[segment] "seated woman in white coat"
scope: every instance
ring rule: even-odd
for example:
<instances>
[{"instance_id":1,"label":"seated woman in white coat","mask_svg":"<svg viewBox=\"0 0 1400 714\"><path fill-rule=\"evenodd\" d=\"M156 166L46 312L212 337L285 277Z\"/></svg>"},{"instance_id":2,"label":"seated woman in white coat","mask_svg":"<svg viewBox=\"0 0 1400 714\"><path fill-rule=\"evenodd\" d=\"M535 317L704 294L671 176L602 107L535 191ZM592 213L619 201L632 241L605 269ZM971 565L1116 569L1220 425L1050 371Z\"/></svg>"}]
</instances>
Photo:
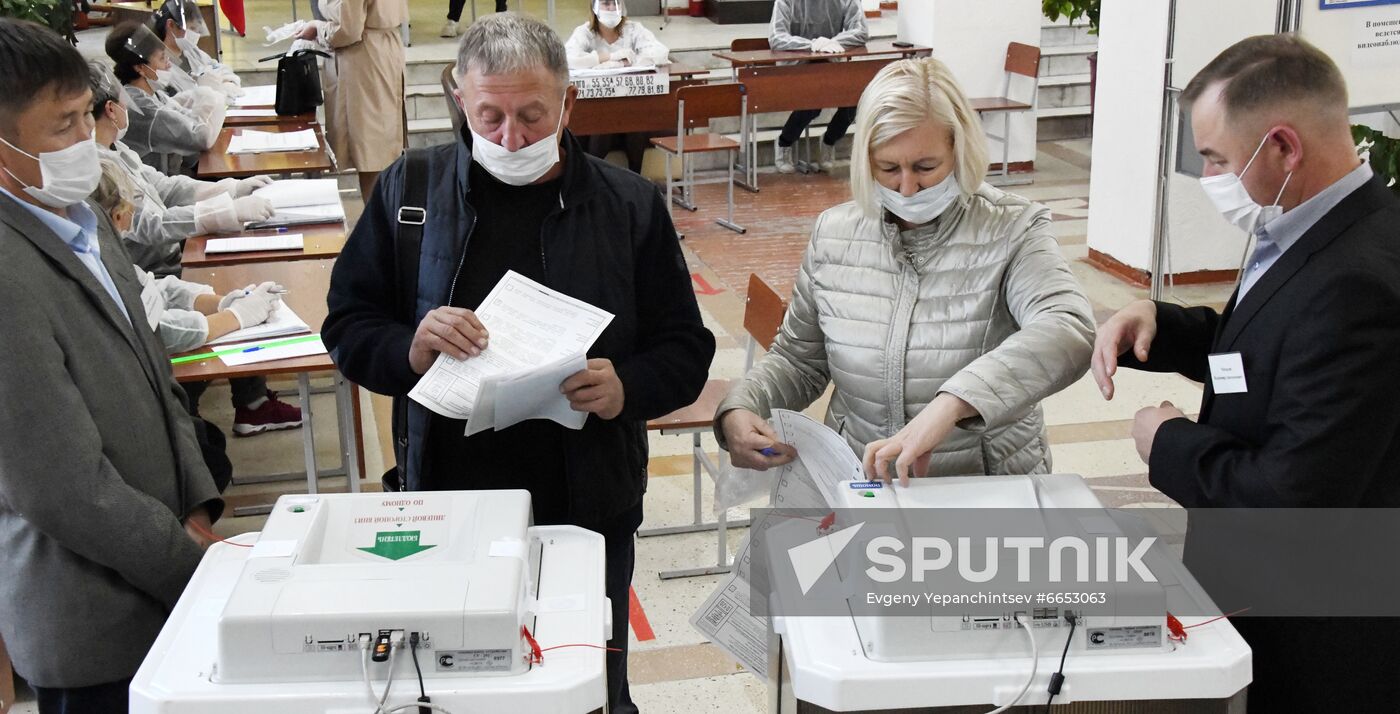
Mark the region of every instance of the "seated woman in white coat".
<instances>
[{"instance_id":1,"label":"seated woman in white coat","mask_svg":"<svg viewBox=\"0 0 1400 714\"><path fill-rule=\"evenodd\" d=\"M638 23L629 21L626 15L625 0L594 0L591 19L575 29L566 44L570 70L599 68L603 69L633 66L661 66L669 63L669 49L657 40L652 32ZM626 153L629 169L636 173L641 173L644 154L651 134L636 132L590 136L587 144L589 153L603 158L620 144Z\"/></svg>"},{"instance_id":2,"label":"seated woman in white coat","mask_svg":"<svg viewBox=\"0 0 1400 714\"><path fill-rule=\"evenodd\" d=\"M94 139L102 156L123 170L136 187L137 198L132 228L123 236L128 251L136 264L158 276L179 275L181 268L182 242L192 236L240 230L244 222L269 219L275 212L268 200L249 194L272 181L266 176L208 182L178 175L169 176L142 162L137 154L121 141L128 133L137 110L105 62L93 58L88 62L90 83L93 96Z\"/></svg>"},{"instance_id":3,"label":"seated woman in white coat","mask_svg":"<svg viewBox=\"0 0 1400 714\"><path fill-rule=\"evenodd\" d=\"M142 287L141 298L148 327L154 330L169 353L188 351L235 331L265 323L277 309L280 301L279 287L271 282L248 286L220 296L210 286L182 280L173 276L158 277L138 266L132 266ZM230 380L235 415L233 429L236 436L244 436L300 426L302 418L300 409L277 399L261 376ZM103 158L102 175L91 201L108 214L115 229L123 234L129 232L135 224L137 187L114 161ZM204 381L184 384L194 414L198 414L199 397L208 385Z\"/></svg>"},{"instance_id":4,"label":"seated woman in white coat","mask_svg":"<svg viewBox=\"0 0 1400 714\"><path fill-rule=\"evenodd\" d=\"M165 92L160 76L169 77L174 66L161 40L146 26L134 23L124 23L113 29L106 40L106 53L115 62L114 73L125 87L134 111L125 141L141 158L143 162L167 174L188 173L196 164L200 153L214 146L222 126L228 100L225 96L204 87L196 87L172 97Z\"/></svg>"},{"instance_id":5,"label":"seated woman in white coat","mask_svg":"<svg viewBox=\"0 0 1400 714\"><path fill-rule=\"evenodd\" d=\"M166 0L153 16L153 31L163 42L172 63L184 74L178 75L192 83L176 89L184 90L196 86L203 86L232 98L241 96L243 92L241 79L230 67L215 60L197 45L202 37L209 36L210 31L194 0Z\"/></svg>"},{"instance_id":6,"label":"seated woman in white coat","mask_svg":"<svg viewBox=\"0 0 1400 714\"><path fill-rule=\"evenodd\" d=\"M860 98L850 182L854 201L827 210L817 219L782 326L771 349L723 401L716 414L717 433L736 466L766 469L795 459L792 446L777 443L766 419L774 408L803 410L834 384L827 421L863 459L869 478L964 475L1048 473L1052 465L1040 401L1074 383L1089 367L1095 328L1093 313L1053 235L1049 209L983 183L988 164L985 138L978 120L947 67L935 59L894 61L874 78Z\"/></svg>"}]
</instances>

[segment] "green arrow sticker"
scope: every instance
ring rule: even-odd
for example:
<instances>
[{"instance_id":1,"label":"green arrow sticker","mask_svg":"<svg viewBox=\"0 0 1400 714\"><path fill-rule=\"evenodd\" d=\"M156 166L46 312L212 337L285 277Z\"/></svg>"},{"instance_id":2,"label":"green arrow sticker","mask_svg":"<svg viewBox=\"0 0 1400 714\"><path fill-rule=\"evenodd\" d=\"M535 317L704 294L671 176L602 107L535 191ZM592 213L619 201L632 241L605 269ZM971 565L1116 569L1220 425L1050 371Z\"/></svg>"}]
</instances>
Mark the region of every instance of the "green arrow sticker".
<instances>
[{"instance_id":1,"label":"green arrow sticker","mask_svg":"<svg viewBox=\"0 0 1400 714\"><path fill-rule=\"evenodd\" d=\"M374 547L360 547L359 550L395 561L435 547L434 545L424 545L420 544L421 531L383 531L376 534Z\"/></svg>"}]
</instances>

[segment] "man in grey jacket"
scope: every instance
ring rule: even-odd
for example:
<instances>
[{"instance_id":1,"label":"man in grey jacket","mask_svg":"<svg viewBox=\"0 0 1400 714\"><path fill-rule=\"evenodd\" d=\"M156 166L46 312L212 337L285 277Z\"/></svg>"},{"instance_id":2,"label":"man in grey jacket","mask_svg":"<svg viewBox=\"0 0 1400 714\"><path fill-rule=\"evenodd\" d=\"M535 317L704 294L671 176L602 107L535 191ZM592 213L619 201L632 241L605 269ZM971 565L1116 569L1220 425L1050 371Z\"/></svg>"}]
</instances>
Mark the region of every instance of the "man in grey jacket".
<instances>
[{"instance_id":1,"label":"man in grey jacket","mask_svg":"<svg viewBox=\"0 0 1400 714\"><path fill-rule=\"evenodd\" d=\"M870 37L860 0L778 0L774 5L770 33L770 47L775 50L791 50L833 54L864 46ZM793 173L796 169L792 147L812 121L820 114L820 110L799 110L790 115L779 137L775 162L779 173ZM856 107L844 107L837 110L829 123L821 144L819 166L821 170L829 172L834 168L835 145L846 133L856 115Z\"/></svg>"},{"instance_id":2,"label":"man in grey jacket","mask_svg":"<svg viewBox=\"0 0 1400 714\"><path fill-rule=\"evenodd\" d=\"M0 529L0 632L18 671L36 689L41 713L127 712L127 686L201 558L209 523L223 508L197 445L180 390L153 332L146 327L131 261L106 218L83 203L99 176L86 64L77 51L57 35L33 23L0 18L0 141L0 332L5 344L0 357Z\"/></svg>"}]
</instances>

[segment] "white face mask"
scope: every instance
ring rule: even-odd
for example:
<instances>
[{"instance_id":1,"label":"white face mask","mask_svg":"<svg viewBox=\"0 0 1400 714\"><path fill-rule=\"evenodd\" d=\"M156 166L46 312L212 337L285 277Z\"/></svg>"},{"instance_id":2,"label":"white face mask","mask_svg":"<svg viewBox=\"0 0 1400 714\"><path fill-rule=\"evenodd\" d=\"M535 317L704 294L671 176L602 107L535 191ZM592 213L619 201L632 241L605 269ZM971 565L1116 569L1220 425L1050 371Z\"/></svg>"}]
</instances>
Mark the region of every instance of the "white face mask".
<instances>
[{"instance_id":1,"label":"white face mask","mask_svg":"<svg viewBox=\"0 0 1400 714\"><path fill-rule=\"evenodd\" d=\"M81 202L89 197L97 187L101 174L97 144L90 138L59 151L51 152L42 152L36 157L4 139L0 138L7 146L39 163L43 185L35 187L27 184L6 167L5 171L13 178L24 186L24 192L47 207L62 209Z\"/></svg>"},{"instance_id":2,"label":"white face mask","mask_svg":"<svg viewBox=\"0 0 1400 714\"><path fill-rule=\"evenodd\" d=\"M610 29L615 29L621 23L622 17L621 13L616 11L599 11L598 16L599 22L604 26Z\"/></svg>"},{"instance_id":3,"label":"white face mask","mask_svg":"<svg viewBox=\"0 0 1400 714\"><path fill-rule=\"evenodd\" d=\"M130 111L123 105L119 104L125 120L122 125L117 125L114 119L113 122L116 127L116 140L121 142L126 135L130 127Z\"/></svg>"},{"instance_id":4,"label":"white face mask","mask_svg":"<svg viewBox=\"0 0 1400 714\"><path fill-rule=\"evenodd\" d=\"M562 126L563 109L562 102L559 121L554 133L514 152L492 142L476 132L467 120L468 129L473 140L471 157L493 176L504 183L515 186L523 186L533 183L546 173L560 160L559 133Z\"/></svg>"},{"instance_id":5,"label":"white face mask","mask_svg":"<svg viewBox=\"0 0 1400 714\"><path fill-rule=\"evenodd\" d=\"M950 172L948 176L937 185L918 191L915 195L908 197L877 182L875 186L881 202L884 207L896 216L914 225L921 225L931 222L944 213L961 194L961 187L956 181L954 172Z\"/></svg>"},{"instance_id":6,"label":"white face mask","mask_svg":"<svg viewBox=\"0 0 1400 714\"><path fill-rule=\"evenodd\" d=\"M1290 171L1272 206L1262 207L1254 201L1241 180L1271 136L1266 134L1240 174L1232 173L1200 178L1200 183L1207 196L1226 220L1244 231L1252 233L1258 226L1265 225L1284 213L1279 203L1292 175Z\"/></svg>"}]
</instances>

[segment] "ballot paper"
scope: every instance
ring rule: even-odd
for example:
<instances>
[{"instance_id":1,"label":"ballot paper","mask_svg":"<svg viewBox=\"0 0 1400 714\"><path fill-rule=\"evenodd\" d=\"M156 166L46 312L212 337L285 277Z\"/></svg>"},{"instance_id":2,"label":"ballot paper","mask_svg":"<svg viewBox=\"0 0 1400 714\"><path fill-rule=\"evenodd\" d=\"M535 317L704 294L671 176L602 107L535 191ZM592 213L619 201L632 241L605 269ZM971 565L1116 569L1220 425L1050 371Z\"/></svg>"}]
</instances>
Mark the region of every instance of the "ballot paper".
<instances>
[{"instance_id":1,"label":"ballot paper","mask_svg":"<svg viewBox=\"0 0 1400 714\"><path fill-rule=\"evenodd\" d=\"M277 115L275 109L271 108L256 108L252 109L242 108L231 108L226 110L225 118L275 118Z\"/></svg>"},{"instance_id":2,"label":"ballot paper","mask_svg":"<svg viewBox=\"0 0 1400 714\"><path fill-rule=\"evenodd\" d=\"M258 251L299 250L304 248L303 234L280 234L260 236L246 236L226 238L212 238L207 240L205 246L205 254L213 254Z\"/></svg>"},{"instance_id":3,"label":"ballot paper","mask_svg":"<svg viewBox=\"0 0 1400 714\"><path fill-rule=\"evenodd\" d=\"M488 347L476 356L461 361L442 353L408 396L439 415L468 421L466 434L503 427L527 419L551 419L569 428L581 428L587 415L573 411L559 388L563 380L587 364L583 357L611 321L614 315L549 288L509 270L474 312L490 334Z\"/></svg>"},{"instance_id":4,"label":"ballot paper","mask_svg":"<svg viewBox=\"0 0 1400 714\"><path fill-rule=\"evenodd\" d=\"M289 338L282 337L223 348L230 349L241 346L245 351L219 356L227 366L241 366L255 363L322 354L328 352L318 334L315 339L288 345L266 346Z\"/></svg>"},{"instance_id":5,"label":"ballot paper","mask_svg":"<svg viewBox=\"0 0 1400 714\"><path fill-rule=\"evenodd\" d=\"M300 131L284 132L273 132L250 129L245 129L231 137L227 150L229 154L287 152L315 150L321 146L314 130L309 128Z\"/></svg>"},{"instance_id":6,"label":"ballot paper","mask_svg":"<svg viewBox=\"0 0 1400 714\"><path fill-rule=\"evenodd\" d=\"M273 206L275 213L272 218L245 224L246 228L259 228L345 221L345 215L336 179L293 179L276 181L254 191L253 195L267 199Z\"/></svg>"},{"instance_id":7,"label":"ballot paper","mask_svg":"<svg viewBox=\"0 0 1400 714\"><path fill-rule=\"evenodd\" d=\"M258 86L243 86L244 94L233 101L235 107L268 106L276 105L276 85L260 85Z\"/></svg>"},{"instance_id":8,"label":"ballot paper","mask_svg":"<svg viewBox=\"0 0 1400 714\"><path fill-rule=\"evenodd\" d=\"M310 332L309 326L284 302L279 302L267 320L263 323L231 332L217 339L209 341L209 345L227 344L249 340L258 340Z\"/></svg>"},{"instance_id":9,"label":"ballot paper","mask_svg":"<svg viewBox=\"0 0 1400 714\"><path fill-rule=\"evenodd\" d=\"M833 430L800 413L786 410L774 410L770 420L779 442L792 445L799 454L795 460L781 467L770 498L770 507L789 509L824 509L838 507L838 486L842 481L863 478L862 465L844 439ZM782 520L770 514L752 524L739 548L731 575L720 583L690 620L693 627L737 661L763 679L768 675L768 621L765 615L750 612L752 592L769 592L765 575L751 569L751 540Z\"/></svg>"}]
</instances>

